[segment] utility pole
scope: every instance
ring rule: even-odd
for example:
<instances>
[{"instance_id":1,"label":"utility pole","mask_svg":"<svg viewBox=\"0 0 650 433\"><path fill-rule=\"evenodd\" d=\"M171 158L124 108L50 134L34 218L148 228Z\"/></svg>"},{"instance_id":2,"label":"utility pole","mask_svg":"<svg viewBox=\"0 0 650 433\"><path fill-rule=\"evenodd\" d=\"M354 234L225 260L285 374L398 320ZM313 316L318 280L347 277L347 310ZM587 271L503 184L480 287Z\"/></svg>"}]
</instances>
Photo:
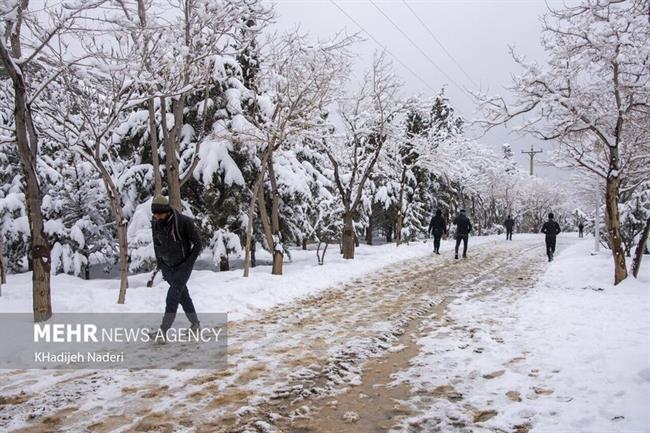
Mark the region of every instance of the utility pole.
<instances>
[{"instance_id":1,"label":"utility pole","mask_svg":"<svg viewBox=\"0 0 650 433\"><path fill-rule=\"evenodd\" d=\"M534 150L532 143L530 151L523 151L522 149L522 153L531 155L530 156L530 176L534 175L533 174L533 162L535 154L544 152L541 150Z\"/></svg>"},{"instance_id":2,"label":"utility pole","mask_svg":"<svg viewBox=\"0 0 650 433\"><path fill-rule=\"evenodd\" d=\"M597 202L595 211L594 230L594 253L599 253L600 249L600 211L601 199L600 192L599 188L597 196Z\"/></svg>"}]
</instances>

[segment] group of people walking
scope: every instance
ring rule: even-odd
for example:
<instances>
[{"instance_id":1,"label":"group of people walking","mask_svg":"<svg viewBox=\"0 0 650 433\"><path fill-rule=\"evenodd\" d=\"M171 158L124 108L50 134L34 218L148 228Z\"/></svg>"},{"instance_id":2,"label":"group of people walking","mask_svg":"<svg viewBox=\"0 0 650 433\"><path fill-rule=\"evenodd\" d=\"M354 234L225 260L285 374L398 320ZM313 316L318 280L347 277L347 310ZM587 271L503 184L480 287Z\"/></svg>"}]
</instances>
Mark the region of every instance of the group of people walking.
<instances>
[{"instance_id":1,"label":"group of people walking","mask_svg":"<svg viewBox=\"0 0 650 433\"><path fill-rule=\"evenodd\" d=\"M173 324L179 305L181 305L193 329L200 329L200 323L186 284L191 274L202 247L200 236L192 218L183 215L171 206L168 197L157 195L152 201L152 234L154 250L158 269L162 272L163 279L169 284L166 300L165 312L160 328L161 333L157 333L156 341L164 344L166 332ZM459 247L463 243L462 258L467 257L469 235L472 231L472 225L463 208L452 222L456 226L455 237L455 259L459 259ZM561 230L552 213L548 213L548 219L541 228L541 232L545 234L547 256L549 261L553 260L557 236ZM442 236L448 235L447 223L442 214L441 210L437 210L428 227L428 234L434 237L434 253L439 255ZM504 223L507 240L511 240L515 222L509 214ZM581 237L583 227L581 222L579 229Z\"/></svg>"},{"instance_id":2,"label":"group of people walking","mask_svg":"<svg viewBox=\"0 0 650 433\"><path fill-rule=\"evenodd\" d=\"M455 243L455 259L459 259L459 249L461 242L463 245L462 257L467 258L468 239L469 234L472 230L472 226L470 221L466 214L465 209L460 209L458 215L454 218L453 223L456 226ZM545 242L548 261L552 261L555 253L557 235L561 232L559 224L555 221L553 213L548 213L548 219L543 225L540 232L545 234ZM428 229L428 235L434 237L434 253L439 255L441 238L448 235L447 224L440 209L438 209L430 222ZM512 240L512 238L515 222L510 214L503 223L506 230L506 240ZM583 230L584 226L581 221L578 226L579 228L579 236L583 238Z\"/></svg>"},{"instance_id":3,"label":"group of people walking","mask_svg":"<svg viewBox=\"0 0 650 433\"><path fill-rule=\"evenodd\" d=\"M462 257L466 259L467 255L468 241L469 234L472 230L472 226L470 221L465 212L465 209L461 209L459 213L454 219L453 224L456 225L456 236L455 259L459 258L458 254L461 241L463 244L463 250ZM438 209L432 218L428 230L429 236L433 235L434 239L434 253L439 255L439 253L441 238L448 235L447 224L444 218L443 218L441 210Z\"/></svg>"}]
</instances>

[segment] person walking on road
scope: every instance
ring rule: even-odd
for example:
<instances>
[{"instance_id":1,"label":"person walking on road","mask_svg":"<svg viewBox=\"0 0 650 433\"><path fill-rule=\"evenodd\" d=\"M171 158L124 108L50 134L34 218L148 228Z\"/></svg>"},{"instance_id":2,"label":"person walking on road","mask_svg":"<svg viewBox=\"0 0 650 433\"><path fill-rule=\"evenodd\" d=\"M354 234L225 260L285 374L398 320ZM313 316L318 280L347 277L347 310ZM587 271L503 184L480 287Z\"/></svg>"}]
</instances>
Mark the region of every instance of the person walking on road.
<instances>
[{"instance_id":1,"label":"person walking on road","mask_svg":"<svg viewBox=\"0 0 650 433\"><path fill-rule=\"evenodd\" d=\"M463 242L463 258L466 258L468 243L468 238L469 234L472 230L471 222L466 215L464 209L461 209L459 214L456 217L453 222L456 226L456 238L455 255L455 259L458 259L458 252L461 241Z\"/></svg>"},{"instance_id":2,"label":"person walking on road","mask_svg":"<svg viewBox=\"0 0 650 433\"><path fill-rule=\"evenodd\" d=\"M164 279L169 285L166 300L166 308L160 328L161 333L157 335L156 342L161 343L166 342L164 337L174 322L179 304L181 305L194 330L200 329L200 323L186 284L191 274L194 264L200 253L202 246L201 240L192 218L182 214L170 206L168 197L157 195L152 202L152 231L155 255L158 267L161 271Z\"/></svg>"},{"instance_id":3,"label":"person walking on road","mask_svg":"<svg viewBox=\"0 0 650 433\"><path fill-rule=\"evenodd\" d=\"M429 225L428 232L429 235L433 235L434 239L434 253L439 255L440 244L442 236L447 234L447 228L445 219L442 217L442 213L439 208L434 216L433 216Z\"/></svg>"},{"instance_id":4,"label":"person walking on road","mask_svg":"<svg viewBox=\"0 0 650 433\"><path fill-rule=\"evenodd\" d=\"M552 212L548 214L548 220L542 225L541 232L545 234L546 249L549 263L553 260L556 244L556 237L561 231L559 224L554 220L554 215Z\"/></svg>"},{"instance_id":5,"label":"person walking on road","mask_svg":"<svg viewBox=\"0 0 650 433\"><path fill-rule=\"evenodd\" d=\"M508 215L507 219L505 220L504 225L506 229L506 239L508 240L512 240L513 229L515 224L514 220L512 219L511 215Z\"/></svg>"},{"instance_id":6,"label":"person walking on road","mask_svg":"<svg viewBox=\"0 0 650 433\"><path fill-rule=\"evenodd\" d=\"M579 222L578 226L579 234L579 238L583 238L584 225L583 222Z\"/></svg>"}]
</instances>

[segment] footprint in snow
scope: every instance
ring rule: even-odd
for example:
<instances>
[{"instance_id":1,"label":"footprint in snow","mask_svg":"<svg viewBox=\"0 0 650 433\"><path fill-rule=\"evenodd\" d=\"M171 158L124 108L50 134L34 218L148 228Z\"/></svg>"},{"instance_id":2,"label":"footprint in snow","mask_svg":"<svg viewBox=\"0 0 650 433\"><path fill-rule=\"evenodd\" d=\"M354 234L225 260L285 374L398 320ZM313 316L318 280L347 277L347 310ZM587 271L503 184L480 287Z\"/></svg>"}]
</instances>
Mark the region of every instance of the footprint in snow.
<instances>
[{"instance_id":1,"label":"footprint in snow","mask_svg":"<svg viewBox=\"0 0 650 433\"><path fill-rule=\"evenodd\" d=\"M484 411L479 411L474 414L473 421L475 423L479 423L484 422L492 418L498 414L498 412L494 410L482 410Z\"/></svg>"},{"instance_id":2,"label":"footprint in snow","mask_svg":"<svg viewBox=\"0 0 650 433\"><path fill-rule=\"evenodd\" d=\"M485 379L493 379L502 376L505 372L505 370L498 370L493 372L481 376Z\"/></svg>"},{"instance_id":3,"label":"footprint in snow","mask_svg":"<svg viewBox=\"0 0 650 433\"><path fill-rule=\"evenodd\" d=\"M509 400L516 402L521 402L522 400L521 395L519 392L515 391L509 391L507 392L506 393L506 397L507 396Z\"/></svg>"}]
</instances>

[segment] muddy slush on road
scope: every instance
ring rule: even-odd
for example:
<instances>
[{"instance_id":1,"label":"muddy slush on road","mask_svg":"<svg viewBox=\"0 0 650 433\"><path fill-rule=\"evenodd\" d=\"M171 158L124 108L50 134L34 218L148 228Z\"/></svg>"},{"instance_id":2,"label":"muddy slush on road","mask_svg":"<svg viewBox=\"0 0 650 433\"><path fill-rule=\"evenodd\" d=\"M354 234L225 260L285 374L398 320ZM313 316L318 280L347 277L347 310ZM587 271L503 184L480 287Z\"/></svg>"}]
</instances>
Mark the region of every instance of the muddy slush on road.
<instances>
[{"instance_id":1,"label":"muddy slush on road","mask_svg":"<svg viewBox=\"0 0 650 433\"><path fill-rule=\"evenodd\" d=\"M13 430L17 432L262 432L308 433L349 432L427 431L422 428L403 421L419 410L404 403L412 397L412 388L406 383L394 383L393 376L407 368L420 349L416 340L445 322L447 304L460 296L480 297L504 288L526 290L546 268L543 243L529 238L506 243L495 241L471 248L467 259L454 260L450 252L404 261L380 273L357 279L307 298L260 313L257 318L229 324L228 368L219 371L193 370L49 372L48 380L37 394L25 395L18 401L0 403L0 425L17 416L28 426ZM2 374L3 396L43 378L47 373L35 371L15 371ZM430 390L429 397L453 401L463 399L451 387ZM478 424L482 421L480 413L473 417ZM459 429L472 426L458 425Z\"/></svg>"}]
</instances>

